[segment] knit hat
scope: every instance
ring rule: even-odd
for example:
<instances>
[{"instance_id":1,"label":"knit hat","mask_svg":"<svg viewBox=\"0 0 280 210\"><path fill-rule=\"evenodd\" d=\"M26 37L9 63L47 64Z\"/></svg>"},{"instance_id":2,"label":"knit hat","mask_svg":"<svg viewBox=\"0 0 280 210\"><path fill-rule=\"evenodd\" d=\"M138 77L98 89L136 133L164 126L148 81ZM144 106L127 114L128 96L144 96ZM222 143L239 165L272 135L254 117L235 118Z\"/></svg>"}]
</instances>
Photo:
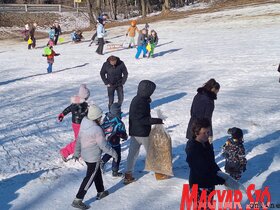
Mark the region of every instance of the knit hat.
<instances>
[{"instance_id":1,"label":"knit hat","mask_svg":"<svg viewBox=\"0 0 280 210\"><path fill-rule=\"evenodd\" d=\"M120 116L121 112L121 105L118 103L113 103L110 107L110 113L114 116Z\"/></svg>"},{"instance_id":2,"label":"knit hat","mask_svg":"<svg viewBox=\"0 0 280 210\"><path fill-rule=\"evenodd\" d=\"M231 134L232 138L235 139L242 140L243 136L243 132L240 128L234 127L233 128L229 128L228 130L228 134Z\"/></svg>"},{"instance_id":3,"label":"knit hat","mask_svg":"<svg viewBox=\"0 0 280 210\"><path fill-rule=\"evenodd\" d=\"M101 117L103 112L100 107L97 106L97 105L91 104L93 105L90 105L88 109L88 113L87 116L89 120L95 120Z\"/></svg>"},{"instance_id":4,"label":"knit hat","mask_svg":"<svg viewBox=\"0 0 280 210\"><path fill-rule=\"evenodd\" d=\"M86 86L86 84L81 84L79 90L78 96L81 98L85 99L86 101L88 99L90 95L90 91L89 90Z\"/></svg>"}]
</instances>

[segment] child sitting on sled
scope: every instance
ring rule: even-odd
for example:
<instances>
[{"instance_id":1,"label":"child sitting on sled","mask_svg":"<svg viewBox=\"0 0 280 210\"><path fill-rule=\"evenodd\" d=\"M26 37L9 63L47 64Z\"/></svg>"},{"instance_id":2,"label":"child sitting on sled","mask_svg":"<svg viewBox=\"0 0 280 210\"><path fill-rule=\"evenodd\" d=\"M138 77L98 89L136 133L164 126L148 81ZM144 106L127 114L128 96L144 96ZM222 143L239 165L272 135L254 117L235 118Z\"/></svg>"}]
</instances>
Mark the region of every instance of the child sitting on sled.
<instances>
[{"instance_id":1,"label":"child sitting on sled","mask_svg":"<svg viewBox=\"0 0 280 210\"><path fill-rule=\"evenodd\" d=\"M73 31L75 32L71 33L71 38L74 43L77 43L81 41L81 39L83 39L82 31L80 30L76 30L78 31Z\"/></svg>"},{"instance_id":2,"label":"child sitting on sled","mask_svg":"<svg viewBox=\"0 0 280 210\"><path fill-rule=\"evenodd\" d=\"M246 165L247 161L245 157L245 149L243 143L243 133L241 129L239 128L234 127L229 129L228 130L228 134L232 135L231 136L226 142L223 147L223 156L225 157L226 161L225 166L225 170L230 176L236 180L240 180L242 172L245 172L246 168Z\"/></svg>"}]
</instances>

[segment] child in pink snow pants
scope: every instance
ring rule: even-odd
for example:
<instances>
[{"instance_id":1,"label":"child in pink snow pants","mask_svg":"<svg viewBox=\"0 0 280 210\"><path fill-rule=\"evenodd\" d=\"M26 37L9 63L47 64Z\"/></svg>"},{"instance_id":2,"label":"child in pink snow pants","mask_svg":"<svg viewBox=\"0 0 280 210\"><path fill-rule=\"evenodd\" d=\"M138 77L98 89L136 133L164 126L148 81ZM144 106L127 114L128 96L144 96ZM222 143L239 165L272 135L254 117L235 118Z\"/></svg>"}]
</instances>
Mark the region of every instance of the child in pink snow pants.
<instances>
[{"instance_id":1,"label":"child in pink snow pants","mask_svg":"<svg viewBox=\"0 0 280 210\"><path fill-rule=\"evenodd\" d=\"M72 114L72 128L74 132L74 140L68 144L63 148L60 151L61 156L64 161L67 161L68 156L74 153L75 149L76 141L79 133L81 121L82 121L83 117L87 115L88 109L88 105L86 101L89 97L90 96L90 92L88 88L87 88L85 84L80 85L80 86L78 95L71 97L71 105L64 109L64 111L58 115L58 120L61 122L66 115L71 112Z\"/></svg>"}]
</instances>

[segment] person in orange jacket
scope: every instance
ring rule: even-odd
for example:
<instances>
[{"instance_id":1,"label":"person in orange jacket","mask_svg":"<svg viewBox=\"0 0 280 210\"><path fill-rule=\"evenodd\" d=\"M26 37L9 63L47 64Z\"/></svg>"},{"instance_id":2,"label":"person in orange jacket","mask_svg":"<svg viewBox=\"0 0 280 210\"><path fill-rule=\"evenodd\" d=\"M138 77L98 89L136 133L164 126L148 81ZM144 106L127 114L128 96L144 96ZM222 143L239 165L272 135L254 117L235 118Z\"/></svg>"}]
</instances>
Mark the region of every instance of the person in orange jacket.
<instances>
[{"instance_id":1,"label":"person in orange jacket","mask_svg":"<svg viewBox=\"0 0 280 210\"><path fill-rule=\"evenodd\" d=\"M60 54L55 52L53 49L53 48L49 42L48 43L46 48L48 49L44 49L44 54L41 56L47 57L47 62L49 65L47 69L48 74L49 73L52 73L52 66L54 62L54 56L59 56Z\"/></svg>"},{"instance_id":2,"label":"person in orange jacket","mask_svg":"<svg viewBox=\"0 0 280 210\"><path fill-rule=\"evenodd\" d=\"M128 48L132 48L131 44L133 43L133 47L136 47L135 43L135 39L134 39L136 34L136 30L139 34L139 30L136 25L136 23L137 25L136 20L132 20L131 22L131 26L129 27L127 31L126 36L129 36L130 40L129 39L129 44Z\"/></svg>"}]
</instances>

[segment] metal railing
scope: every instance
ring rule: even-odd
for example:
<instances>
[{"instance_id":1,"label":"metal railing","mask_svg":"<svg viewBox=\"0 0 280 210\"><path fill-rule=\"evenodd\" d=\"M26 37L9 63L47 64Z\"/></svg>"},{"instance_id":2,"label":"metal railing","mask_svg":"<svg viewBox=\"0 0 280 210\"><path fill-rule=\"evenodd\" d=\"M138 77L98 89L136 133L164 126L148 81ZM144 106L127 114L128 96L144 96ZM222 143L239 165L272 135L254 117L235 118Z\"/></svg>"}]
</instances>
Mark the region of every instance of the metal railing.
<instances>
[{"instance_id":1,"label":"metal railing","mask_svg":"<svg viewBox=\"0 0 280 210\"><path fill-rule=\"evenodd\" d=\"M0 4L0 12L68 12L73 11L82 10L85 8L76 8L59 4Z\"/></svg>"}]
</instances>

